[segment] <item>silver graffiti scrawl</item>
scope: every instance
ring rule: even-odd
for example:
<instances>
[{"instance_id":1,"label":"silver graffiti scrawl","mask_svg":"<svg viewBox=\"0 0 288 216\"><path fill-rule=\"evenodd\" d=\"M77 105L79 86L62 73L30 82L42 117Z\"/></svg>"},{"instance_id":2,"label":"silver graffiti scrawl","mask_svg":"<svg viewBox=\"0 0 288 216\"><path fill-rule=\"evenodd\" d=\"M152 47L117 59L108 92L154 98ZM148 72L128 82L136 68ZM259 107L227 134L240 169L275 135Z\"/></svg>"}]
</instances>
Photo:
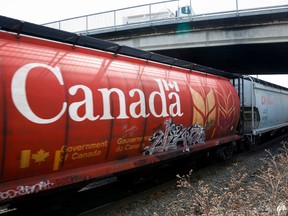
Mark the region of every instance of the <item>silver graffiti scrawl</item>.
<instances>
[{"instance_id":1,"label":"silver graffiti scrawl","mask_svg":"<svg viewBox=\"0 0 288 216\"><path fill-rule=\"evenodd\" d=\"M149 141L153 143L144 149L144 154L148 154L151 155L157 152L162 152L166 151L173 150L183 147L185 151L189 151L189 147L196 144L205 142L205 129L198 124L193 125L185 128L182 124L177 125L173 123L171 119L165 121L163 126L155 131L152 137L149 138Z\"/></svg>"}]
</instances>

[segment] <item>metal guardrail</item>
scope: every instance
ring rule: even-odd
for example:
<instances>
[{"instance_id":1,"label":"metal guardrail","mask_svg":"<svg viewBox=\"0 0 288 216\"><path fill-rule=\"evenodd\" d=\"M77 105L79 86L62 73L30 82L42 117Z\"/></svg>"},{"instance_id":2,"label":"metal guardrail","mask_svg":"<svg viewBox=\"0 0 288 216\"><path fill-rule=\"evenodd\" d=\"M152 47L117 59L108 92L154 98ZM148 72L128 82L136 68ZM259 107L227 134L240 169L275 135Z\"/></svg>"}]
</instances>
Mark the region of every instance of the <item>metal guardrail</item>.
<instances>
[{"instance_id":1,"label":"metal guardrail","mask_svg":"<svg viewBox=\"0 0 288 216\"><path fill-rule=\"evenodd\" d=\"M215 17L232 16L238 16L246 13L271 12L271 10L283 9L288 9L288 0L272 0L268 1L258 0L250 0L248 5L246 0L226 0L224 5L216 5L218 1L212 0L189 0L185 6L192 8L193 13L181 17L177 16L177 11L180 6L181 0L170 0L161 2L148 4L114 10L81 16L76 17L43 24L44 26L66 31L87 35L92 32L94 33L110 32L119 30L150 26L159 24L181 22L199 19L214 19ZM210 8L206 6L210 4Z\"/></svg>"}]
</instances>

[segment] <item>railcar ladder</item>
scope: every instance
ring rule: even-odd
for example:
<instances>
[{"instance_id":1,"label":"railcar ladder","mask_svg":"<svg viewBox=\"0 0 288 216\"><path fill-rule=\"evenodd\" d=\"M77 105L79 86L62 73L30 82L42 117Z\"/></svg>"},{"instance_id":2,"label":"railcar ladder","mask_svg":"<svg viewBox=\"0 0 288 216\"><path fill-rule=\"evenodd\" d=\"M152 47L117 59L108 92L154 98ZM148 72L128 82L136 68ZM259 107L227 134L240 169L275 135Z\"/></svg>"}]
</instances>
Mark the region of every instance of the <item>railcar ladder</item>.
<instances>
[{"instance_id":1,"label":"railcar ladder","mask_svg":"<svg viewBox=\"0 0 288 216\"><path fill-rule=\"evenodd\" d=\"M239 76L241 77L233 78L232 82L234 87L236 90L237 91L240 102L240 117L237 129L239 132L240 137L241 135L241 139L244 135L244 78L243 76Z\"/></svg>"}]
</instances>

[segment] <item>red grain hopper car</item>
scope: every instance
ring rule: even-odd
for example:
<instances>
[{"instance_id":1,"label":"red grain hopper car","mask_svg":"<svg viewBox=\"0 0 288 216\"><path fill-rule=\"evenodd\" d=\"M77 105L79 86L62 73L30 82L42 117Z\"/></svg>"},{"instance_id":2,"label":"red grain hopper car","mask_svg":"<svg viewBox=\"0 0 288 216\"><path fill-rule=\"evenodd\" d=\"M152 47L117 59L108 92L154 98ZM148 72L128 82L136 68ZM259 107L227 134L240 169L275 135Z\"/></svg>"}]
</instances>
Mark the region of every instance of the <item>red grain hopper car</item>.
<instances>
[{"instance_id":1,"label":"red grain hopper car","mask_svg":"<svg viewBox=\"0 0 288 216\"><path fill-rule=\"evenodd\" d=\"M229 78L225 78L222 73L208 74L214 70L193 64L181 66L182 62L174 59L95 39L1 17L0 48L0 138L0 201L4 202L17 197L39 192L128 170L187 154L237 140L239 137L236 133L240 112L239 97ZM207 73L196 71L202 67ZM161 57L162 61L156 60Z\"/></svg>"}]
</instances>

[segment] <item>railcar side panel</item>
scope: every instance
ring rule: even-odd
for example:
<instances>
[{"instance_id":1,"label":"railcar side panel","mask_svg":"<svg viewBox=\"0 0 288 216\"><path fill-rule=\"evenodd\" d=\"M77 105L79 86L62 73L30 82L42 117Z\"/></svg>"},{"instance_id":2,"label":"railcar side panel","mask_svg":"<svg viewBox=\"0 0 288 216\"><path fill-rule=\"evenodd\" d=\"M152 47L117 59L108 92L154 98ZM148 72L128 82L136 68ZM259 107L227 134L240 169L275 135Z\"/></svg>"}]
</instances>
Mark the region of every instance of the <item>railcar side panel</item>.
<instances>
[{"instance_id":1,"label":"railcar side panel","mask_svg":"<svg viewBox=\"0 0 288 216\"><path fill-rule=\"evenodd\" d=\"M195 76L190 84L190 89L192 97L193 105L193 118L192 122L200 124L205 126L206 136L206 140L210 140L234 134L239 118L240 106L238 97L236 92L226 80L220 80L209 77Z\"/></svg>"},{"instance_id":2,"label":"railcar side panel","mask_svg":"<svg viewBox=\"0 0 288 216\"><path fill-rule=\"evenodd\" d=\"M145 100L149 102L148 105L150 114L146 121L146 127L143 147L144 154L154 155L158 152L166 152L180 148L182 148L187 144L183 142L185 134L189 138L189 132L185 131L184 127L188 127L192 125L191 118L191 97L187 83L185 73L176 73L168 67L163 69L147 66L142 73L141 80L145 94ZM151 106L154 100L156 105ZM150 80L152 76L154 79Z\"/></svg>"},{"instance_id":3,"label":"railcar side panel","mask_svg":"<svg viewBox=\"0 0 288 216\"><path fill-rule=\"evenodd\" d=\"M2 66L1 59L0 62L0 102L1 100L0 105L0 179L2 178L3 172L2 167L3 169L3 164L5 156L4 157L5 148L4 143L5 145L5 112L5 99L4 92L3 92L5 87L3 78L4 76L4 70ZM2 44L0 41L0 48Z\"/></svg>"},{"instance_id":4,"label":"railcar side panel","mask_svg":"<svg viewBox=\"0 0 288 216\"><path fill-rule=\"evenodd\" d=\"M6 179L15 179L26 176L38 175L52 169L54 162L54 157L53 153L65 143L66 127L66 113L54 124L46 124L60 112L64 110L62 104L65 99L65 90L63 85L57 85L59 81L57 77L57 69L54 70L55 74L50 72L52 67L45 63L49 58L49 63L54 64L51 61L56 53L51 50L47 52L39 47L35 47L21 42L6 41L5 45L1 47L1 55L2 69L5 73L4 81L5 85L4 94L6 95L5 99L6 109L6 138L3 177ZM50 91L51 85L57 86ZM32 121L27 121L28 116ZM21 112L27 114L25 117Z\"/></svg>"},{"instance_id":5,"label":"railcar side panel","mask_svg":"<svg viewBox=\"0 0 288 216\"><path fill-rule=\"evenodd\" d=\"M258 109L260 117L260 121L257 129L263 129L283 124L288 122L287 109L288 111L288 92L283 90L277 89L267 86L265 86L261 84L255 83L255 105Z\"/></svg>"},{"instance_id":6,"label":"railcar side panel","mask_svg":"<svg viewBox=\"0 0 288 216\"><path fill-rule=\"evenodd\" d=\"M218 89L217 87L216 93L218 100L218 111L219 115L217 125L216 127L219 129L219 137L226 136L234 134L239 120L240 104L239 99L237 93L234 88L231 88L230 83L223 80L221 80L217 83Z\"/></svg>"},{"instance_id":7,"label":"railcar side panel","mask_svg":"<svg viewBox=\"0 0 288 216\"><path fill-rule=\"evenodd\" d=\"M0 31L1 80L2 86L0 92L1 108L0 122L7 123L0 133L4 132L1 146L3 166L0 200L36 192L32 190L23 192L21 188L27 186L41 191L142 166L234 140L239 138L236 132L239 116L239 97L228 79L172 67L125 56L116 56L110 53L67 45L39 39L22 36L18 38L11 34Z\"/></svg>"},{"instance_id":8,"label":"railcar side panel","mask_svg":"<svg viewBox=\"0 0 288 216\"><path fill-rule=\"evenodd\" d=\"M103 111L101 104L103 104L103 99L97 91L97 88L105 88L109 85L107 77L105 76L106 70L111 63L107 58L97 57L92 58L90 55L84 54L81 55L76 52L68 52L59 63L59 67L61 68L66 89L66 94L67 112L69 116L67 120L67 141L64 146L61 147L59 154L61 159L63 158L62 164L64 169L82 166L100 162L105 160L108 153L112 123L111 121L99 121L99 117ZM61 170L60 166L57 170Z\"/></svg>"},{"instance_id":9,"label":"railcar side panel","mask_svg":"<svg viewBox=\"0 0 288 216\"><path fill-rule=\"evenodd\" d=\"M136 156L141 154L143 140L143 136L145 132L146 118L147 113L145 104L140 102L144 99L143 87L140 78L140 73L142 69L136 64L132 62L127 63L119 60L114 60L107 72L107 76L109 81L109 91L113 90L110 96L111 106L111 116L118 118L112 120L111 137L107 160L117 160Z\"/></svg>"},{"instance_id":10,"label":"railcar side panel","mask_svg":"<svg viewBox=\"0 0 288 216\"><path fill-rule=\"evenodd\" d=\"M251 78L244 79L244 93L245 129L245 133L248 135L257 135L278 129L284 127L288 125L288 116L287 112L288 108L288 91L283 88L271 85L270 83L261 82L256 79Z\"/></svg>"}]
</instances>

